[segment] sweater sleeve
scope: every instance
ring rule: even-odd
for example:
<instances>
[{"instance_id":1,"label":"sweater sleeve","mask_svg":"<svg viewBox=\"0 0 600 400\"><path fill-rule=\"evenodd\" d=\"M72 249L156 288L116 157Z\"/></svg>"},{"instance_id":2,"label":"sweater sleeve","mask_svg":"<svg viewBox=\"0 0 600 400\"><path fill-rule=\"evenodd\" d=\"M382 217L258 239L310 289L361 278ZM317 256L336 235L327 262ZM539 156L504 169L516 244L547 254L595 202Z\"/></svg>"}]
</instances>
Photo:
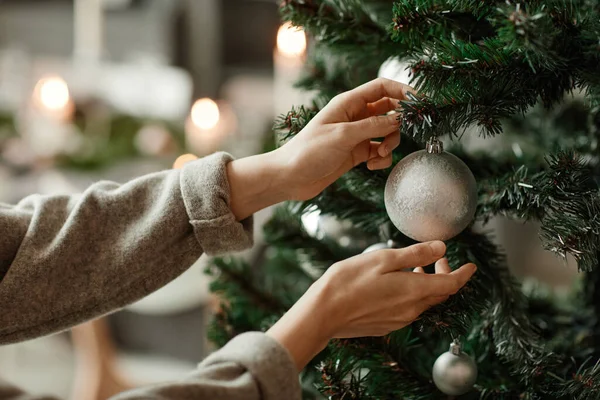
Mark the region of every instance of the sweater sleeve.
<instances>
[{"instance_id":1,"label":"sweater sleeve","mask_svg":"<svg viewBox=\"0 0 600 400\"><path fill-rule=\"evenodd\" d=\"M209 255L244 249L252 245L252 219L237 222L229 207L230 193L225 166L232 158L223 152L186 164L183 170L171 170L144 176L123 185L100 181L78 196L30 196L14 206L0 204L0 344L16 342L63 330L115 310L140 299L168 283L188 268L205 252Z\"/></svg>"},{"instance_id":2,"label":"sweater sleeve","mask_svg":"<svg viewBox=\"0 0 600 400\"><path fill-rule=\"evenodd\" d=\"M200 399L223 400L301 400L301 391L297 371L289 353L276 341L263 333L249 332L236 337L220 350L207 357L190 376L177 382L142 388L120 394L110 400L189 400Z\"/></svg>"},{"instance_id":3,"label":"sweater sleeve","mask_svg":"<svg viewBox=\"0 0 600 400\"><path fill-rule=\"evenodd\" d=\"M0 400L60 400L56 398L48 396L38 396L30 395L17 388L10 384L0 379Z\"/></svg>"}]
</instances>

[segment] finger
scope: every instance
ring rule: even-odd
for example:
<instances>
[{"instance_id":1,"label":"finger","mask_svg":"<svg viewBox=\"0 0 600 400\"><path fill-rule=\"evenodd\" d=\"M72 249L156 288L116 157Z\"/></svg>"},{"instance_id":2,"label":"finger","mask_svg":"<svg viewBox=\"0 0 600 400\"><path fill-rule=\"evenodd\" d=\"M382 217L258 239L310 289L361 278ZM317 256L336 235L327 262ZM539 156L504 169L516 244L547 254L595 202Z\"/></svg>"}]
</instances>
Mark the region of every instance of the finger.
<instances>
[{"instance_id":1,"label":"finger","mask_svg":"<svg viewBox=\"0 0 600 400\"><path fill-rule=\"evenodd\" d=\"M435 273L438 274L448 274L452 272L448 262L448 259L444 257L436 262L435 267Z\"/></svg>"},{"instance_id":2,"label":"finger","mask_svg":"<svg viewBox=\"0 0 600 400\"><path fill-rule=\"evenodd\" d=\"M426 266L438 260L445 254L446 248L445 244L440 241L434 241L430 242L420 243L401 249L396 249L384 250L380 253L387 252L390 256L385 257L383 267L384 273L387 272L401 271L402 269Z\"/></svg>"},{"instance_id":3,"label":"finger","mask_svg":"<svg viewBox=\"0 0 600 400\"><path fill-rule=\"evenodd\" d=\"M464 265L458 269L448 274L423 275L423 278L427 279L427 285L424 285L424 295L428 297L450 295L454 294L464 286L475 272L477 268L476 268L475 264L470 263Z\"/></svg>"},{"instance_id":4,"label":"finger","mask_svg":"<svg viewBox=\"0 0 600 400\"><path fill-rule=\"evenodd\" d=\"M424 273L424 269L421 267L417 267L413 269L413 272L418 273Z\"/></svg>"},{"instance_id":5,"label":"finger","mask_svg":"<svg viewBox=\"0 0 600 400\"><path fill-rule=\"evenodd\" d=\"M381 157L385 157L389 155L393 150L399 146L401 138L400 132L399 130L386 136L384 140L380 145L378 149L378 153Z\"/></svg>"},{"instance_id":6,"label":"finger","mask_svg":"<svg viewBox=\"0 0 600 400\"><path fill-rule=\"evenodd\" d=\"M370 170L376 170L389 168L392 164L393 160L391 154L385 157L379 157L372 159L367 162L367 168Z\"/></svg>"},{"instance_id":7,"label":"finger","mask_svg":"<svg viewBox=\"0 0 600 400\"><path fill-rule=\"evenodd\" d=\"M365 140L376 138L384 137L399 130L399 126L398 113L393 114L384 116L373 116L353 122L349 122L339 123L339 127L345 139L350 146L353 146Z\"/></svg>"},{"instance_id":8,"label":"finger","mask_svg":"<svg viewBox=\"0 0 600 400\"><path fill-rule=\"evenodd\" d=\"M388 97L386 97L381 99L376 101L377 102L367 104L367 108L368 116L379 115L388 113L390 111L397 110L400 106L399 101L400 100Z\"/></svg>"},{"instance_id":9,"label":"finger","mask_svg":"<svg viewBox=\"0 0 600 400\"><path fill-rule=\"evenodd\" d=\"M344 174L348 170L356 166L361 163L365 162L372 159L379 158L378 149L381 143L374 141L370 141L369 143L361 144L355 147L352 151L351 163L347 166L347 170L344 170Z\"/></svg>"},{"instance_id":10,"label":"finger","mask_svg":"<svg viewBox=\"0 0 600 400\"><path fill-rule=\"evenodd\" d=\"M349 92L351 95L347 97L349 102L353 102L360 101L359 105L362 105L375 102L385 97L390 97L395 99L406 100L407 98L406 93L415 90L409 86L399 82L384 78L378 78L357 87Z\"/></svg>"}]
</instances>

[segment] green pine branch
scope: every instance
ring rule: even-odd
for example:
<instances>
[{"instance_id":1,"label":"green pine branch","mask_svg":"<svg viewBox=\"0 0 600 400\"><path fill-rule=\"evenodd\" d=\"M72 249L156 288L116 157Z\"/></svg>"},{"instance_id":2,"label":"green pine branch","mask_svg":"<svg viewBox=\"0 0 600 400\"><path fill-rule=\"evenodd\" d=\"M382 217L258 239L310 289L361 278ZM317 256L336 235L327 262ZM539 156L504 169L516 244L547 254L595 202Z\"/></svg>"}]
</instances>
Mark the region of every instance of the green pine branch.
<instances>
[{"instance_id":1,"label":"green pine branch","mask_svg":"<svg viewBox=\"0 0 600 400\"><path fill-rule=\"evenodd\" d=\"M527 168L521 167L514 172L479 184L480 199L478 217L485 220L496 214L508 215L520 219L535 219L540 221L542 225L541 234L545 248L565 257L568 252L577 260L580 271L589 271L597 266L597 250L600 246L600 196L597 185L591 178L589 167L585 161L572 153L562 152L548 158L548 170L531 173Z\"/></svg>"}]
</instances>

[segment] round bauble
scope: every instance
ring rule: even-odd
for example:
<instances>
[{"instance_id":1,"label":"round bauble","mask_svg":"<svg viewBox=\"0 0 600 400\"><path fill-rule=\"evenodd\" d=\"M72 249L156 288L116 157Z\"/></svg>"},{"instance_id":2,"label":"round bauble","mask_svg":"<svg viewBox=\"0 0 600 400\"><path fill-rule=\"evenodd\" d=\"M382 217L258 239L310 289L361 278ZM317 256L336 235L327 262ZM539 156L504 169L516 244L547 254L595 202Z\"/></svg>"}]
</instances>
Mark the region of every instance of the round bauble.
<instances>
[{"instance_id":1,"label":"round bauble","mask_svg":"<svg viewBox=\"0 0 600 400\"><path fill-rule=\"evenodd\" d=\"M399 245L395 242L391 240L386 241L388 242L376 243L366 248L362 253L364 254L379 250L386 249L395 249L399 248Z\"/></svg>"},{"instance_id":2,"label":"round bauble","mask_svg":"<svg viewBox=\"0 0 600 400\"><path fill-rule=\"evenodd\" d=\"M441 142L434 140L428 143L427 149L415 152L402 159L394 168L387 179L384 196L387 213L397 229L407 236L417 241L446 240L455 236L467 227L474 218L477 204L477 190L475 178L465 163L455 156L443 150Z\"/></svg>"},{"instance_id":3,"label":"round bauble","mask_svg":"<svg viewBox=\"0 0 600 400\"><path fill-rule=\"evenodd\" d=\"M471 390L476 381L478 372L477 366L471 357L462 351L458 341L454 341L450 346L450 350L438 357L434 364L432 374L434 382L437 388L445 394L452 396L458 396L466 393Z\"/></svg>"}]
</instances>

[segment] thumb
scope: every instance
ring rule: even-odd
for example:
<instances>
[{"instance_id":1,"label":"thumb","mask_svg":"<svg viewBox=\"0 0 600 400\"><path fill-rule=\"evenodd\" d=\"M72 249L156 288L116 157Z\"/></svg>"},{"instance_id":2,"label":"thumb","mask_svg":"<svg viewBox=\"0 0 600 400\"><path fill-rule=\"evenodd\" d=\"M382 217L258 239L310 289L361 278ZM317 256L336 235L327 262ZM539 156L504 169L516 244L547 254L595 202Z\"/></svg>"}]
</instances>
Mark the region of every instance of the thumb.
<instances>
[{"instance_id":1,"label":"thumb","mask_svg":"<svg viewBox=\"0 0 600 400\"><path fill-rule=\"evenodd\" d=\"M373 116L357 121L340 123L346 139L350 141L352 146L369 139L384 137L392 133L397 131L399 127L398 113L382 116Z\"/></svg>"}]
</instances>

